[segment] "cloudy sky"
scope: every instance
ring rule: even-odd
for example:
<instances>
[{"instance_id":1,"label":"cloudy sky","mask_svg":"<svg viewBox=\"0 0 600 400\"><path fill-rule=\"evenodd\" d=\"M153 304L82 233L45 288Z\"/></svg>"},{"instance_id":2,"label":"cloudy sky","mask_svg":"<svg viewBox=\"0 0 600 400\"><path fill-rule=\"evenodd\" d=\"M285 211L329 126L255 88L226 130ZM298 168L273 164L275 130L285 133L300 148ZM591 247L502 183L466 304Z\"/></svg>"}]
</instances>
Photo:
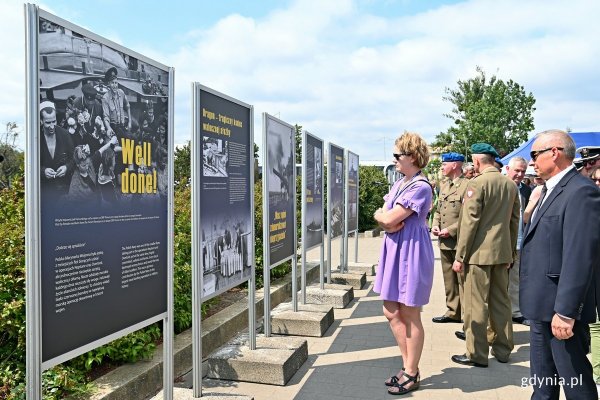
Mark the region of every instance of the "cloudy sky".
<instances>
[{"instance_id":1,"label":"cloudy sky","mask_svg":"<svg viewBox=\"0 0 600 400\"><path fill-rule=\"evenodd\" d=\"M446 87L455 88L457 80L475 76L475 66L481 66L489 76L515 80L536 97L535 130L570 127L574 131L600 131L600 23L600 2L595 0L472 0L464 1L384 0L197 0L193 1L117 0L78 1L52 0L37 3L44 9L100 35L175 68L175 143L179 144L191 139L190 82L196 81L253 105L255 113L255 142L262 143L261 113L267 112L291 124L299 124L313 134L359 154L362 160L390 159L393 140L405 129L420 132L428 141L449 127L451 121L443 116L452 106L442 99ZM0 0L0 74L3 88L0 92L0 130L8 120L24 125L25 96L23 3L16 0Z\"/></svg>"}]
</instances>

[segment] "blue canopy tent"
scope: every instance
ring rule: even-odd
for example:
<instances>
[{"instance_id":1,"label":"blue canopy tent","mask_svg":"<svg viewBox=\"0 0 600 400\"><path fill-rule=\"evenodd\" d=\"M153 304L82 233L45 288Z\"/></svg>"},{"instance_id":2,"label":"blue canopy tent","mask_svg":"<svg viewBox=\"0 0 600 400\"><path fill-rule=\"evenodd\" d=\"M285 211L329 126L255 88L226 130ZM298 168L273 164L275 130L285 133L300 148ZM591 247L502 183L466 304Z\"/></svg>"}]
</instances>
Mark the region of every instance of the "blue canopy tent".
<instances>
[{"instance_id":1,"label":"blue canopy tent","mask_svg":"<svg viewBox=\"0 0 600 400\"><path fill-rule=\"evenodd\" d=\"M570 135L573 139L577 148L588 145L591 146L600 146L600 132L571 132ZM533 137L529 139L519 147L507 155L502 159L502 163L506 165L511 158L516 156L520 156L524 158L529 161L530 157L529 153L530 153L532 145L536 137ZM580 156L576 153L576 157Z\"/></svg>"}]
</instances>

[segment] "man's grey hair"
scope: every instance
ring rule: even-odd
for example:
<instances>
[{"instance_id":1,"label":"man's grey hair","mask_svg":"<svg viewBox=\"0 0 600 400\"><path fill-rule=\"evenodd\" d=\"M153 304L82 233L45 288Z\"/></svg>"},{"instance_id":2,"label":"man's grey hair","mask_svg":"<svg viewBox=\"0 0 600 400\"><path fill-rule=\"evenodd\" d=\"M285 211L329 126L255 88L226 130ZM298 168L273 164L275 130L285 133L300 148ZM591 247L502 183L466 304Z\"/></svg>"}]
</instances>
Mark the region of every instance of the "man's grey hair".
<instances>
[{"instance_id":1,"label":"man's grey hair","mask_svg":"<svg viewBox=\"0 0 600 400\"><path fill-rule=\"evenodd\" d=\"M481 163L487 165L494 165L495 159L492 155L488 154L473 154L472 157L474 158L478 158L480 162Z\"/></svg>"},{"instance_id":2,"label":"man's grey hair","mask_svg":"<svg viewBox=\"0 0 600 400\"><path fill-rule=\"evenodd\" d=\"M553 143L555 146L562 147L565 158L569 161L571 161L575 158L576 152L576 147L574 142L570 135L564 131L557 129L550 130L544 131L536 135L536 140L540 139L546 141Z\"/></svg>"},{"instance_id":3,"label":"man's grey hair","mask_svg":"<svg viewBox=\"0 0 600 400\"><path fill-rule=\"evenodd\" d=\"M464 164L463 169L463 171L467 171L474 168L473 164L469 162L469 163Z\"/></svg>"},{"instance_id":4,"label":"man's grey hair","mask_svg":"<svg viewBox=\"0 0 600 400\"><path fill-rule=\"evenodd\" d=\"M510 169L514 168L514 165L517 163L522 163L526 165L526 167L528 163L526 159L520 156L515 156L510 159L508 165Z\"/></svg>"}]
</instances>

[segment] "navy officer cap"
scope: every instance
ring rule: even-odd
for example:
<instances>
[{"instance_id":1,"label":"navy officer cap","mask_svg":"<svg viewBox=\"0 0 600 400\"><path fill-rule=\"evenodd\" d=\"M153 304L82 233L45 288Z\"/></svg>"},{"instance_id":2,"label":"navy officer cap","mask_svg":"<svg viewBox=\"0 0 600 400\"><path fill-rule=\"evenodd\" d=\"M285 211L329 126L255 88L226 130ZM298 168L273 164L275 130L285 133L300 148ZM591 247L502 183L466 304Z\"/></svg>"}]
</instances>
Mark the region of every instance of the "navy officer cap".
<instances>
[{"instance_id":1,"label":"navy officer cap","mask_svg":"<svg viewBox=\"0 0 600 400\"><path fill-rule=\"evenodd\" d=\"M442 162L463 162L465 161L465 157L461 154L453 152L448 152L450 153L446 153L442 154Z\"/></svg>"},{"instance_id":2,"label":"navy officer cap","mask_svg":"<svg viewBox=\"0 0 600 400\"><path fill-rule=\"evenodd\" d=\"M582 161L586 161L594 159L600 157L600 146L584 146L577 149L576 152L579 152L581 156Z\"/></svg>"},{"instance_id":3,"label":"navy officer cap","mask_svg":"<svg viewBox=\"0 0 600 400\"><path fill-rule=\"evenodd\" d=\"M486 143L476 143L472 145L471 146L471 153L474 154L488 154L494 157L495 158L499 157L499 155L495 149L490 145Z\"/></svg>"},{"instance_id":4,"label":"navy officer cap","mask_svg":"<svg viewBox=\"0 0 600 400\"><path fill-rule=\"evenodd\" d=\"M104 81L108 83L109 82L117 78L118 73L116 67L111 67L105 72L105 76Z\"/></svg>"}]
</instances>

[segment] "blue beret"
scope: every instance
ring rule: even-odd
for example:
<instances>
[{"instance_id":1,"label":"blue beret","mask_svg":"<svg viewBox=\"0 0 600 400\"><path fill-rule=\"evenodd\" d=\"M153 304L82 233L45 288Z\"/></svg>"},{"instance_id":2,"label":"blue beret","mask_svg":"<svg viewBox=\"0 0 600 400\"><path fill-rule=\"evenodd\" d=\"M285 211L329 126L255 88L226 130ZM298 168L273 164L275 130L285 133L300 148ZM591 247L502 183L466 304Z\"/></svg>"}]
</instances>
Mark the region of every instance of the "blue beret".
<instances>
[{"instance_id":1,"label":"blue beret","mask_svg":"<svg viewBox=\"0 0 600 400\"><path fill-rule=\"evenodd\" d=\"M465 161L465 157L461 154L453 152L448 152L450 153L446 153L442 154L442 162L452 162L456 161L463 162Z\"/></svg>"},{"instance_id":2,"label":"blue beret","mask_svg":"<svg viewBox=\"0 0 600 400\"><path fill-rule=\"evenodd\" d=\"M502 166L504 165L500 157L495 157L495 162L496 162Z\"/></svg>"},{"instance_id":3,"label":"blue beret","mask_svg":"<svg viewBox=\"0 0 600 400\"><path fill-rule=\"evenodd\" d=\"M494 158L499 157L499 155L496 151L491 145L484 143L476 143L472 145L471 146L471 153L474 154L488 154L493 156Z\"/></svg>"}]
</instances>

